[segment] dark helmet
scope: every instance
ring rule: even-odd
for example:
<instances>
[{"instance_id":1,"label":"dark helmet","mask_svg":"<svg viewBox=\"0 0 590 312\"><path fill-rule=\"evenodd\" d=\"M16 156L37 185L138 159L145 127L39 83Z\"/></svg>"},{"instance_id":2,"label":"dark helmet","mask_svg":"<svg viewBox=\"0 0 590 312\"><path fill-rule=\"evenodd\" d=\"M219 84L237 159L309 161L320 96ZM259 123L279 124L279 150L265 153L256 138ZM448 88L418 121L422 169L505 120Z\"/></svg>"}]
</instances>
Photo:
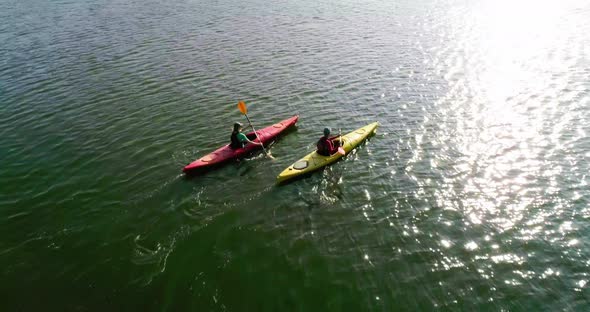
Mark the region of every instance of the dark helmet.
<instances>
[{"instance_id":1,"label":"dark helmet","mask_svg":"<svg viewBox=\"0 0 590 312\"><path fill-rule=\"evenodd\" d=\"M331 135L330 134L330 128L324 128L323 132L325 136Z\"/></svg>"}]
</instances>

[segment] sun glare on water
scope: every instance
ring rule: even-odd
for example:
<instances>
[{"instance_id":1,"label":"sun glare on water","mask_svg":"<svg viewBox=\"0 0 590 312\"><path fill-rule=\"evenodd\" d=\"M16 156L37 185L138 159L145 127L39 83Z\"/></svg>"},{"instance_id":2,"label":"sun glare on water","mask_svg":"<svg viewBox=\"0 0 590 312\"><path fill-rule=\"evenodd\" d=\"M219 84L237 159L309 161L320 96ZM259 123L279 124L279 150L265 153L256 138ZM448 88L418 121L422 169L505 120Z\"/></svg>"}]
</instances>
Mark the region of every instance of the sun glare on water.
<instances>
[{"instance_id":1,"label":"sun glare on water","mask_svg":"<svg viewBox=\"0 0 590 312\"><path fill-rule=\"evenodd\" d=\"M578 8L584 6L585 1L512 1L503 0L481 2L468 14L456 13L454 17L457 21L453 30L453 46L439 67L443 72L448 64L457 64L445 74L450 90L437 104L446 122L443 126L448 140L454 141L454 146L463 157L453 167L459 174L447 179L454 186L438 195L442 206L447 205L458 196L462 197L460 208L471 224L493 224L500 232L519 226L523 238L540 235L539 228L550 215L554 216L564 209L563 202L552 202L553 210L531 213L532 208L547 204L551 195L559 191L558 177L566 169L556 156L567 148L563 133L572 131L583 135L584 129L570 129L577 124L570 108L578 104L569 101L584 89L579 83L583 63L588 65L587 34L578 27L586 24ZM456 193L457 185L463 189L461 194ZM526 219L528 224L519 224Z\"/></svg>"}]
</instances>

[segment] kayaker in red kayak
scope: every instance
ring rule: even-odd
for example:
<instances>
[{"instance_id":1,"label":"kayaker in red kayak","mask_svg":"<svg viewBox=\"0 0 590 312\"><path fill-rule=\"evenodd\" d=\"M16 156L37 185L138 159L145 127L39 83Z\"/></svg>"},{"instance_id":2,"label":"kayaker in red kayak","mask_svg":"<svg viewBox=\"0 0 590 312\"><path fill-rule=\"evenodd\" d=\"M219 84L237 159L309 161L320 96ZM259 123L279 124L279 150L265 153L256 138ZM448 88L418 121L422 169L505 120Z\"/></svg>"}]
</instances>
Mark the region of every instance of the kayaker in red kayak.
<instances>
[{"instance_id":1,"label":"kayaker in red kayak","mask_svg":"<svg viewBox=\"0 0 590 312\"><path fill-rule=\"evenodd\" d=\"M338 140L334 140L338 138L338 136L337 136L329 138L330 133L330 129L325 127L323 131L324 135L319 140L316 144L317 148L316 152L321 155L325 156L329 156L337 152L340 145L340 141Z\"/></svg>"},{"instance_id":2,"label":"kayaker in red kayak","mask_svg":"<svg viewBox=\"0 0 590 312\"><path fill-rule=\"evenodd\" d=\"M258 145L262 145L262 143L254 142L250 140L249 140L247 136L241 132L243 129L242 123L236 122L234 125L233 131L231 135L231 140L230 147L233 149L243 148L247 143L250 143Z\"/></svg>"}]
</instances>

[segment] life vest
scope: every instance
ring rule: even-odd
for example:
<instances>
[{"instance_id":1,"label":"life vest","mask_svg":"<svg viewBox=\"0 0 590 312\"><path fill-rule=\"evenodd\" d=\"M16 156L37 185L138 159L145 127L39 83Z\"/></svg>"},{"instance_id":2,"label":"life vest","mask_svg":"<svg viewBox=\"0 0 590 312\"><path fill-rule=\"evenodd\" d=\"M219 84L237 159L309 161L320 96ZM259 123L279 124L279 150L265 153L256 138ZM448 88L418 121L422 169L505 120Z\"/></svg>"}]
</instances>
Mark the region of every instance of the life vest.
<instances>
[{"instance_id":1,"label":"life vest","mask_svg":"<svg viewBox=\"0 0 590 312\"><path fill-rule=\"evenodd\" d=\"M321 137L317 143L316 145L317 149L317 153L324 156L330 156L331 151L330 150L330 144L329 139L325 137Z\"/></svg>"},{"instance_id":2,"label":"life vest","mask_svg":"<svg viewBox=\"0 0 590 312\"><path fill-rule=\"evenodd\" d=\"M239 131L233 131L231 135L231 140L230 147L234 149L241 148L245 147L244 146L244 144L238 140L237 136L239 133Z\"/></svg>"}]
</instances>

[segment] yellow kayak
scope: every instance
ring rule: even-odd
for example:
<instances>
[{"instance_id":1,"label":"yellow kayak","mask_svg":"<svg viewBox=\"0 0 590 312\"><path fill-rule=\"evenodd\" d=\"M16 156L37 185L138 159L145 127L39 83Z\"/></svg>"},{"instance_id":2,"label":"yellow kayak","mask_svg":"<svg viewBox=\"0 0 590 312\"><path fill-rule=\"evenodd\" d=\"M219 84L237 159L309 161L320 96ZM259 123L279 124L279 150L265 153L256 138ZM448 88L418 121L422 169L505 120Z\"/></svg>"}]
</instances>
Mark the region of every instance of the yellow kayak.
<instances>
[{"instance_id":1,"label":"yellow kayak","mask_svg":"<svg viewBox=\"0 0 590 312\"><path fill-rule=\"evenodd\" d=\"M299 160L281 172L277 177L277 183L281 183L299 176L306 174L324 167L336 161L345 155L338 153L338 152L330 156L323 156L314 151ZM342 136L343 146L346 155L355 148L370 135L375 133L378 126L378 122L375 122L346 134Z\"/></svg>"}]
</instances>

